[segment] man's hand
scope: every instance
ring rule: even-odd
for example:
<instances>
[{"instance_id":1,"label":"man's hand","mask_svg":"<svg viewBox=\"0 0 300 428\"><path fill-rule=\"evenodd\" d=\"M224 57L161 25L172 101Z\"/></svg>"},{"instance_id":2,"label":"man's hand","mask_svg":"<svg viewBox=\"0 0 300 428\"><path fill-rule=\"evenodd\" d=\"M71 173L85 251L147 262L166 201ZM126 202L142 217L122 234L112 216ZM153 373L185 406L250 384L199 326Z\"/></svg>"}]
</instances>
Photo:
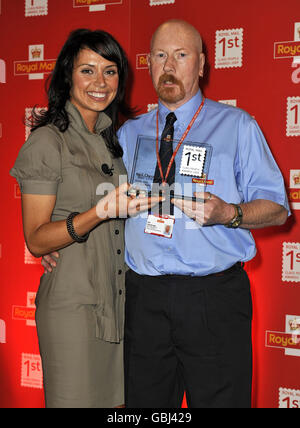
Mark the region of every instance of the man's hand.
<instances>
[{"instance_id":1,"label":"man's hand","mask_svg":"<svg viewBox=\"0 0 300 428\"><path fill-rule=\"evenodd\" d=\"M198 202L187 200L172 199L172 203L177 207L183 211L187 216L193 219L198 222L202 226L207 226L211 225L220 224L224 225L229 223L233 219L235 215L235 209L232 205L227 203L215 195L214 195L209 192L204 192L202 193L195 193L195 197L200 200L204 200L204 202Z\"/></svg>"},{"instance_id":2,"label":"man's hand","mask_svg":"<svg viewBox=\"0 0 300 428\"><path fill-rule=\"evenodd\" d=\"M59 257L59 253L57 252L53 252L52 254L46 255L42 257L42 265L44 268L44 273L47 274L48 272L52 272L52 269L56 267L56 259L60 258Z\"/></svg>"},{"instance_id":3,"label":"man's hand","mask_svg":"<svg viewBox=\"0 0 300 428\"><path fill-rule=\"evenodd\" d=\"M235 217L235 207L209 192L205 192L203 193L195 193L196 198L200 198L204 199L204 203L185 200L172 200L172 203L184 212L186 215L195 220L202 226L206 226L218 224L225 225L229 224L231 220ZM272 201L260 199L241 204L241 206L243 213L243 220L240 228L249 230L282 225L286 222L288 215L288 211L282 206Z\"/></svg>"}]
</instances>

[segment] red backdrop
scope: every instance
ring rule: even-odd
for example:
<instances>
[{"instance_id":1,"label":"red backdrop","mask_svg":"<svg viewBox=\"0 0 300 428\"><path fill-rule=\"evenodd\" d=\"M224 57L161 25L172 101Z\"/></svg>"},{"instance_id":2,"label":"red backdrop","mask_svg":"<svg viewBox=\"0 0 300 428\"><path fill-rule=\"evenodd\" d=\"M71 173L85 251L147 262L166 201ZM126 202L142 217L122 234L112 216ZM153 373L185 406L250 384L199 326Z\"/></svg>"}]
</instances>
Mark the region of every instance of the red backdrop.
<instances>
[{"instance_id":1,"label":"red backdrop","mask_svg":"<svg viewBox=\"0 0 300 428\"><path fill-rule=\"evenodd\" d=\"M70 31L78 27L99 28L109 31L121 42L129 57L132 70L130 102L144 113L157 102L145 63L145 55L149 50L150 36L159 23L171 18L183 18L197 27L203 36L207 57L206 76L203 86L206 96L215 100L228 102L246 110L256 118L264 133L284 176L294 214L284 227L255 232L258 248L258 256L246 266L251 278L254 303L254 374L253 407L300 408L300 235L299 230L300 186L300 22L299 0L244 0L202 2L192 0L0 0L0 160L1 205L0 216L0 270L1 274L0 321L0 407L43 407L42 374L34 321L34 298L42 271L39 260L35 260L26 250L22 232L20 195L16 182L8 175L27 132L23 121L28 109L37 104L43 107L46 102L44 91L45 80L51 70L60 49Z\"/></svg>"}]
</instances>

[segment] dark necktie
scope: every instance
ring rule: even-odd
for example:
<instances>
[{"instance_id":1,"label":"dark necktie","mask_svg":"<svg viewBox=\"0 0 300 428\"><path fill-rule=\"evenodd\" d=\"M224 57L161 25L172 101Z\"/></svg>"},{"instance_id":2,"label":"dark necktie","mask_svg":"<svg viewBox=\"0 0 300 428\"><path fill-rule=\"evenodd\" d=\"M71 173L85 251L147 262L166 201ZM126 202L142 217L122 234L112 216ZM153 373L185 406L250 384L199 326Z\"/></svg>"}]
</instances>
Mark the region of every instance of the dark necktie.
<instances>
[{"instance_id":1,"label":"dark necktie","mask_svg":"<svg viewBox=\"0 0 300 428\"><path fill-rule=\"evenodd\" d=\"M173 155L173 144L174 128L174 124L177 119L174 113L169 113L166 118L166 123L163 131L161 137L160 149L159 154L162 167L163 174L165 178L170 161ZM174 161L171 168L170 172L166 181L169 185L173 184L175 180L175 161ZM154 183L162 183L162 179L158 165L157 164L154 179Z\"/></svg>"},{"instance_id":2,"label":"dark necktie","mask_svg":"<svg viewBox=\"0 0 300 428\"><path fill-rule=\"evenodd\" d=\"M164 179L165 180L166 175L169 164L171 159L173 155L173 146L174 128L174 124L177 120L176 115L172 112L167 115L166 119L166 123L163 131L161 137L160 149L159 153ZM170 202L173 192L173 191L165 193L166 198L166 202L159 205L159 214L173 215L174 211L174 206ZM166 181L166 182L170 187L175 181L175 170L176 172L175 160L173 163ZM156 167L154 179L154 183L162 184L162 179L159 168L157 163Z\"/></svg>"}]
</instances>

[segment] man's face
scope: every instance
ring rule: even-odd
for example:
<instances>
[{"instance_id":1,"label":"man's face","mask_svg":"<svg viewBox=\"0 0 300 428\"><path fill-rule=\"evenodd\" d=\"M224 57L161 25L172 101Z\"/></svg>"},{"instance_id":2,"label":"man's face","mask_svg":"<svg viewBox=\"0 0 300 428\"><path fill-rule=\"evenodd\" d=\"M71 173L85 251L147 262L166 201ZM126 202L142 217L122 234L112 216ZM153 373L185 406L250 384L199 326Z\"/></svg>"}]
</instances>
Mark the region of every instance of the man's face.
<instances>
[{"instance_id":1,"label":"man's face","mask_svg":"<svg viewBox=\"0 0 300 428\"><path fill-rule=\"evenodd\" d=\"M164 26L155 34L152 45L151 52L148 59L149 68L154 87L161 101L171 110L176 109L191 99L197 92L199 88L199 76L203 76L203 71L205 59L198 42L198 40L194 33L187 28L179 24L169 24Z\"/></svg>"}]
</instances>

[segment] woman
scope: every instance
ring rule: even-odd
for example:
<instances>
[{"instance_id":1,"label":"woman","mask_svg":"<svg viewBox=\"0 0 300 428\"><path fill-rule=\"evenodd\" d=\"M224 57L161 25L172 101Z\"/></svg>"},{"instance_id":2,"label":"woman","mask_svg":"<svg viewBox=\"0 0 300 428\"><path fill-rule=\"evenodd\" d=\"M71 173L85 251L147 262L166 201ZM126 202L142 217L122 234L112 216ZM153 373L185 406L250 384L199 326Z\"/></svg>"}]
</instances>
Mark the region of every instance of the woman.
<instances>
[{"instance_id":1,"label":"woman","mask_svg":"<svg viewBox=\"0 0 300 428\"><path fill-rule=\"evenodd\" d=\"M116 407L124 404L123 389L123 371L124 267L123 218L149 208L150 202L147 198L137 199L127 197L128 185L126 181L119 187L120 176L127 176L122 160L122 150L117 139L118 112L126 113L130 112L124 101L125 84L127 75L127 61L123 50L113 37L106 32L81 29L71 33L60 53L52 76L48 92L48 109L39 116L33 111L34 125L29 139L21 149L11 173L18 181L22 192L22 209L25 240L31 253L37 257L59 250L60 254L55 271L42 277L36 300L36 321L43 367L46 408L83 407ZM99 188L114 189L104 196L99 195Z\"/></svg>"}]
</instances>

